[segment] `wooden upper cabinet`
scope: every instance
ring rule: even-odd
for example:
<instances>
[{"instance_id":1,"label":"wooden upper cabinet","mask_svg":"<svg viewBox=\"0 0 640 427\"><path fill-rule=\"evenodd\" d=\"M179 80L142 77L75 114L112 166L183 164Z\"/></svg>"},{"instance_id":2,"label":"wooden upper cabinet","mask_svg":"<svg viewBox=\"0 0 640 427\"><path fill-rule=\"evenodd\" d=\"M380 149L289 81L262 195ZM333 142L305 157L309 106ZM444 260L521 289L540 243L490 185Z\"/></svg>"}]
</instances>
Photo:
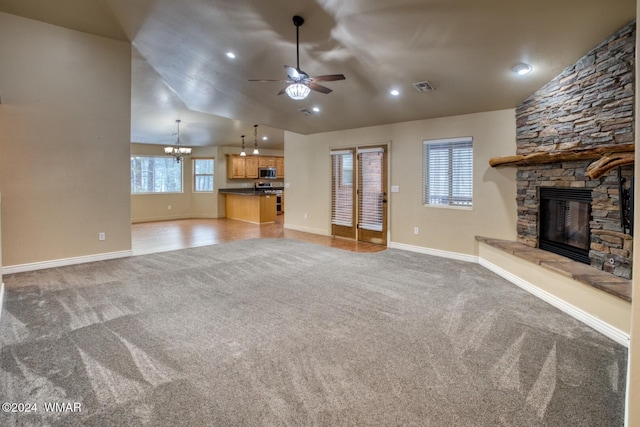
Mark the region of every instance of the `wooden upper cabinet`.
<instances>
[{"instance_id":1,"label":"wooden upper cabinet","mask_svg":"<svg viewBox=\"0 0 640 427\"><path fill-rule=\"evenodd\" d=\"M248 157L245 157L245 177L248 178L258 178L258 173L259 157L250 156L246 156Z\"/></svg>"},{"instance_id":2,"label":"wooden upper cabinet","mask_svg":"<svg viewBox=\"0 0 640 427\"><path fill-rule=\"evenodd\" d=\"M260 156L259 158L258 156L259 162L258 166L261 167L276 167L276 160L274 157Z\"/></svg>"},{"instance_id":3,"label":"wooden upper cabinet","mask_svg":"<svg viewBox=\"0 0 640 427\"><path fill-rule=\"evenodd\" d=\"M284 177L284 157L254 156L241 156L234 154L227 154L227 175L228 179L240 179L244 178L251 179L256 179L259 177L258 170L259 167L272 167L277 169L276 175L278 179Z\"/></svg>"},{"instance_id":4,"label":"wooden upper cabinet","mask_svg":"<svg viewBox=\"0 0 640 427\"><path fill-rule=\"evenodd\" d=\"M276 169L277 169L276 173L276 177L279 178L284 178L284 157L277 157L275 158L276 162Z\"/></svg>"},{"instance_id":5,"label":"wooden upper cabinet","mask_svg":"<svg viewBox=\"0 0 640 427\"><path fill-rule=\"evenodd\" d=\"M229 179L240 178L245 178L245 157L240 156L236 155L229 155L227 158L227 176Z\"/></svg>"}]
</instances>

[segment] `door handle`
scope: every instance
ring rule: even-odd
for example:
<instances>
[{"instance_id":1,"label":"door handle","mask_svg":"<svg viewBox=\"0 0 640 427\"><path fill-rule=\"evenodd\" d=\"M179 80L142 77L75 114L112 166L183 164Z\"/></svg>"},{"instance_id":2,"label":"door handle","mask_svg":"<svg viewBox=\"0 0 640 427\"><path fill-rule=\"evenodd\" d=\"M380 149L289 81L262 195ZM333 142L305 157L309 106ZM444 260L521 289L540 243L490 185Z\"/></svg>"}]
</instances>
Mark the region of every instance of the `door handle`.
<instances>
[{"instance_id":1,"label":"door handle","mask_svg":"<svg viewBox=\"0 0 640 427\"><path fill-rule=\"evenodd\" d=\"M387 203L387 199L383 199L382 202L383 203Z\"/></svg>"}]
</instances>

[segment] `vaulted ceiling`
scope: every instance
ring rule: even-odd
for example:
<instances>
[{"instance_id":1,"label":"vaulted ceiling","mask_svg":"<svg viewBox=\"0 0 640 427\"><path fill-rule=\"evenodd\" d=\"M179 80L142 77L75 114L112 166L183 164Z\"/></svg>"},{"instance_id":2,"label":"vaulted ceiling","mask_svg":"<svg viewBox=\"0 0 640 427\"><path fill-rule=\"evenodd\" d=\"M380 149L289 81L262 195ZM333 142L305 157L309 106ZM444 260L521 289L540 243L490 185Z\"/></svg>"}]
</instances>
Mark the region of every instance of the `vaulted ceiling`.
<instances>
[{"instance_id":1,"label":"vaulted ceiling","mask_svg":"<svg viewBox=\"0 0 640 427\"><path fill-rule=\"evenodd\" d=\"M529 94L538 89L618 29L635 19L635 0L299 0L0 0L1 11L89 33L132 43L132 142L163 143L174 130L177 117L183 120L181 128L192 145L238 145L242 133L253 135L253 124L259 124L260 134L271 138L263 147L282 148L283 129L305 134L485 111L513 108ZM300 68L312 75L343 73L347 80L323 83L334 91L329 94L314 92L305 100L295 102L286 95L276 95L286 84L253 82L249 79L287 79L283 65L296 65L296 29L291 18L297 14L306 20L300 28ZM512 67L522 62L533 65L533 72L525 76L515 74ZM429 81L436 90L418 93L412 83ZM235 52L235 59L227 58L226 52ZM390 95L391 88L399 91L397 96Z\"/></svg>"}]
</instances>

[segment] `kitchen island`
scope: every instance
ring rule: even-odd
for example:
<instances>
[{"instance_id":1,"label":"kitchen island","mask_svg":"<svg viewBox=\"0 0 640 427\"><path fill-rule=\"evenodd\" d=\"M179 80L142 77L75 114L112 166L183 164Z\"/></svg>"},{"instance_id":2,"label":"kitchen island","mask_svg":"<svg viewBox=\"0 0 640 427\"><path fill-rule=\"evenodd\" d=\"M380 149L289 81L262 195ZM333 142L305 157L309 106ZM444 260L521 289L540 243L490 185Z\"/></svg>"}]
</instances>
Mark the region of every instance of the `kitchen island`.
<instances>
[{"instance_id":1,"label":"kitchen island","mask_svg":"<svg viewBox=\"0 0 640 427\"><path fill-rule=\"evenodd\" d=\"M235 219L259 224L275 222L277 212L276 203L276 195L253 190L235 189L220 189L219 193L225 195L226 217L230 219Z\"/></svg>"}]
</instances>

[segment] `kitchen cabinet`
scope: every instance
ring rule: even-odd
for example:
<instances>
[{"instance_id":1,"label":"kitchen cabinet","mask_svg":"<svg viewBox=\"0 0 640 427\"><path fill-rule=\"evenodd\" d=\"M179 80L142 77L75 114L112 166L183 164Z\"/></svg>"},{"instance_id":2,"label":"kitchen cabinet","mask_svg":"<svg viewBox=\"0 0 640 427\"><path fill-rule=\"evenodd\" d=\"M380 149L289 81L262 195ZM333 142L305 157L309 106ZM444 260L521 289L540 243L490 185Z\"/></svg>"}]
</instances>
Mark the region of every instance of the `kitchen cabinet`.
<instances>
[{"instance_id":1,"label":"kitchen cabinet","mask_svg":"<svg viewBox=\"0 0 640 427\"><path fill-rule=\"evenodd\" d=\"M276 178L284 178L284 157L264 156L242 156L234 154L227 154L227 179L259 179L258 168L267 167L276 168Z\"/></svg>"},{"instance_id":2,"label":"kitchen cabinet","mask_svg":"<svg viewBox=\"0 0 640 427\"><path fill-rule=\"evenodd\" d=\"M276 167L276 161L275 157L262 156L258 157L259 161L258 167Z\"/></svg>"},{"instance_id":3,"label":"kitchen cabinet","mask_svg":"<svg viewBox=\"0 0 640 427\"><path fill-rule=\"evenodd\" d=\"M227 175L229 179L242 178L246 178L245 171L245 157L240 156L236 155L229 155L227 158Z\"/></svg>"},{"instance_id":4,"label":"kitchen cabinet","mask_svg":"<svg viewBox=\"0 0 640 427\"><path fill-rule=\"evenodd\" d=\"M258 178L259 157L251 156L247 156L245 159L245 178Z\"/></svg>"},{"instance_id":5,"label":"kitchen cabinet","mask_svg":"<svg viewBox=\"0 0 640 427\"><path fill-rule=\"evenodd\" d=\"M284 178L284 157L277 157L275 158L276 168L276 177L279 178Z\"/></svg>"},{"instance_id":6,"label":"kitchen cabinet","mask_svg":"<svg viewBox=\"0 0 640 427\"><path fill-rule=\"evenodd\" d=\"M276 195L271 194L239 193L225 193L225 204L226 202L225 210L227 218L245 221L260 224L274 222L276 218Z\"/></svg>"}]
</instances>

